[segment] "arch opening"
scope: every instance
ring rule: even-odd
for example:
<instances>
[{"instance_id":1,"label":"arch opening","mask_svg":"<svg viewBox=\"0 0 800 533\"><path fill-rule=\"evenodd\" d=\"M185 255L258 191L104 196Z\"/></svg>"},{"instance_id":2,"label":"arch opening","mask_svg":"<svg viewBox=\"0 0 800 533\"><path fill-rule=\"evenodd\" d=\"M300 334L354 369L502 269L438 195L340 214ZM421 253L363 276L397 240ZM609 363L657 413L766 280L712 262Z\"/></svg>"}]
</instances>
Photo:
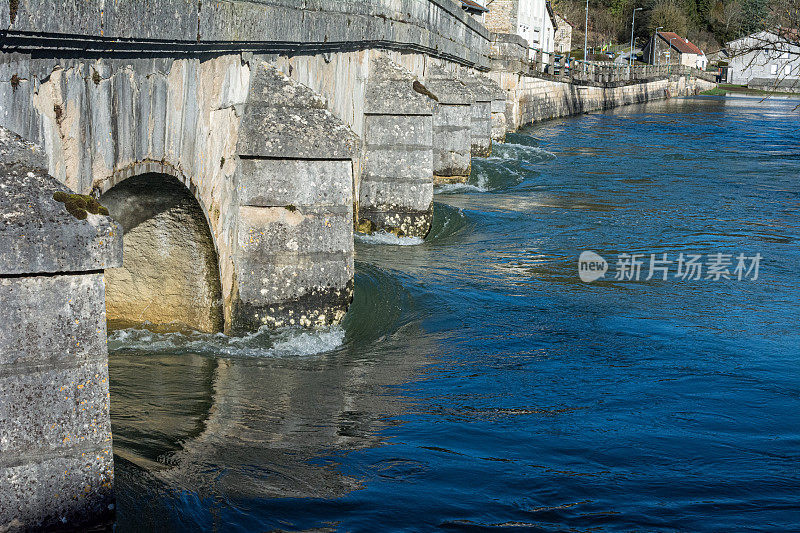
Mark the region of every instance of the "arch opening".
<instances>
[{"instance_id":1,"label":"arch opening","mask_svg":"<svg viewBox=\"0 0 800 533\"><path fill-rule=\"evenodd\" d=\"M159 331L184 331L188 329L204 332L220 332L224 325L223 304L217 255L212 235L200 204L179 180L166 174L144 174L126 179L102 195L100 201L123 227L123 267L106 270L106 299L108 319L111 329L145 325Z\"/></svg>"}]
</instances>

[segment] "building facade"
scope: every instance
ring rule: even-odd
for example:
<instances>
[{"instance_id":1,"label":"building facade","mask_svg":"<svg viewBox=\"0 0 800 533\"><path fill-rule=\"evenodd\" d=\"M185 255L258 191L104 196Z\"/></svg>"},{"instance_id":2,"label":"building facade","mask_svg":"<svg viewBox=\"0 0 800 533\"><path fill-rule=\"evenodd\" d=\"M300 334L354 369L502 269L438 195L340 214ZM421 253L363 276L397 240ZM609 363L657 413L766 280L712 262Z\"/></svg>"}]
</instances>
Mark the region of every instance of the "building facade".
<instances>
[{"instance_id":1,"label":"building facade","mask_svg":"<svg viewBox=\"0 0 800 533\"><path fill-rule=\"evenodd\" d=\"M792 92L800 92L800 42L797 38L797 30L793 32L779 34L770 32L762 31L728 43L727 47L729 51L728 82L739 85L747 85L754 88Z\"/></svg>"},{"instance_id":2,"label":"building facade","mask_svg":"<svg viewBox=\"0 0 800 533\"><path fill-rule=\"evenodd\" d=\"M551 62L555 46L555 34L558 28L555 14L549 1L543 0L494 0L488 5L489 11L485 16L486 27L492 32L504 34L517 34L526 40L531 48L530 59L537 59L541 56L544 62Z\"/></svg>"},{"instance_id":3,"label":"building facade","mask_svg":"<svg viewBox=\"0 0 800 533\"><path fill-rule=\"evenodd\" d=\"M573 26L567 20L557 13L556 14L557 29L555 33L555 43L554 50L556 54L568 54L572 48L572 36Z\"/></svg>"},{"instance_id":4,"label":"building facade","mask_svg":"<svg viewBox=\"0 0 800 533\"><path fill-rule=\"evenodd\" d=\"M687 39L679 36L676 32L657 32L647 44L643 51L643 57L650 63L656 65L676 64L699 69L705 69L709 61L702 50Z\"/></svg>"}]
</instances>

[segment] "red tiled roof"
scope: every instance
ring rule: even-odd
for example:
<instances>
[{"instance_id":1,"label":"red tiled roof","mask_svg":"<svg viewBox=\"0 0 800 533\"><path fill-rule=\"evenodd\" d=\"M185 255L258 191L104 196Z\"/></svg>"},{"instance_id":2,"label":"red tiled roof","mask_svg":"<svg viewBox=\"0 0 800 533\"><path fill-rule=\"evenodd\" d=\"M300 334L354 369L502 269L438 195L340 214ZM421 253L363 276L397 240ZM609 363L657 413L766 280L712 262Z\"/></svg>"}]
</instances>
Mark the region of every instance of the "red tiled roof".
<instances>
[{"instance_id":1,"label":"red tiled roof","mask_svg":"<svg viewBox=\"0 0 800 533\"><path fill-rule=\"evenodd\" d=\"M663 40L669 44L671 42L672 47L679 51L681 53L703 55L703 53L697 46L673 32L658 32L658 34Z\"/></svg>"},{"instance_id":2,"label":"red tiled roof","mask_svg":"<svg viewBox=\"0 0 800 533\"><path fill-rule=\"evenodd\" d=\"M462 6L466 8L471 9L477 10L483 12L488 12L489 10L485 7L478 3L472 0L461 0Z\"/></svg>"}]
</instances>

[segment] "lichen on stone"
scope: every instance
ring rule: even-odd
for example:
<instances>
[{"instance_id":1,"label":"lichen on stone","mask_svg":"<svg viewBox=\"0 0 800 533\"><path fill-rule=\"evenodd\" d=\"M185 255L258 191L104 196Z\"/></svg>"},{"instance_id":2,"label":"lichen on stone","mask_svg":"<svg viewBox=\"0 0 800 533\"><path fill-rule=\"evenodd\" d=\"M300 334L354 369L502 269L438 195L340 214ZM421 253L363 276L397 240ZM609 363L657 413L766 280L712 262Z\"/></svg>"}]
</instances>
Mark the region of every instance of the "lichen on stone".
<instances>
[{"instance_id":1,"label":"lichen on stone","mask_svg":"<svg viewBox=\"0 0 800 533\"><path fill-rule=\"evenodd\" d=\"M92 196L76 194L72 194L61 191L58 191L53 194L53 199L64 204L67 211L79 220L85 220L89 213L109 216L109 211L104 207Z\"/></svg>"}]
</instances>

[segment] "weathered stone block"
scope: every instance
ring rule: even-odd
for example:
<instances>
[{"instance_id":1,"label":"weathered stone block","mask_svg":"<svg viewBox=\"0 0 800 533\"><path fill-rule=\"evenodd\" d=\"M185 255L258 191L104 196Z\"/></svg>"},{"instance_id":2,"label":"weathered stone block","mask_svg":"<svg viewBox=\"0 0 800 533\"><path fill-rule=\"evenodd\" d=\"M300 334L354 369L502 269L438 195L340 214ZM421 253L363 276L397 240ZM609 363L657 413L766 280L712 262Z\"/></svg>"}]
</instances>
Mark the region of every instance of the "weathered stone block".
<instances>
[{"instance_id":1,"label":"weathered stone block","mask_svg":"<svg viewBox=\"0 0 800 533\"><path fill-rule=\"evenodd\" d=\"M71 272L97 270L122 264L121 230L118 224L106 216L87 213L82 221L68 212L64 204L52 198L55 192L68 192L68 189L46 174L42 152L29 143L25 143L3 128L0 133L0 209L4 215L0 227L0 271L4 274Z\"/></svg>"},{"instance_id":2,"label":"weathered stone block","mask_svg":"<svg viewBox=\"0 0 800 533\"><path fill-rule=\"evenodd\" d=\"M58 365L95 360L105 349L105 333L106 325L104 284L101 274L67 276L0 277L0 299L3 303L3 320L15 327L0 327L0 366L13 364L36 365ZM46 320L36 320L35 317L46 309Z\"/></svg>"},{"instance_id":3,"label":"weathered stone block","mask_svg":"<svg viewBox=\"0 0 800 533\"><path fill-rule=\"evenodd\" d=\"M48 366L34 366L28 371L19 366L13 374L0 376L0 388L3 392L0 402L0 453L4 457L15 457L22 462L41 453L69 453L70 449L80 446L82 450L102 447L110 438L107 362L102 351L95 354L93 361L71 366L52 368Z\"/></svg>"},{"instance_id":4,"label":"weathered stone block","mask_svg":"<svg viewBox=\"0 0 800 533\"><path fill-rule=\"evenodd\" d=\"M246 206L271 207L325 205L346 206L352 197L352 164L349 160L337 161L303 160L253 159L242 159L239 166L238 189L240 204Z\"/></svg>"},{"instance_id":5,"label":"weathered stone block","mask_svg":"<svg viewBox=\"0 0 800 533\"><path fill-rule=\"evenodd\" d=\"M14 531L39 530L81 530L81 526L112 526L114 513L113 474L113 452L109 440L97 449L71 449L65 455L47 454L31 462L0 462L0 529Z\"/></svg>"},{"instance_id":6,"label":"weathered stone block","mask_svg":"<svg viewBox=\"0 0 800 533\"><path fill-rule=\"evenodd\" d=\"M466 181L471 169L472 123L472 115L471 106L462 104L448 105L439 105L433 119L434 171L436 179L447 178L443 181Z\"/></svg>"}]
</instances>

